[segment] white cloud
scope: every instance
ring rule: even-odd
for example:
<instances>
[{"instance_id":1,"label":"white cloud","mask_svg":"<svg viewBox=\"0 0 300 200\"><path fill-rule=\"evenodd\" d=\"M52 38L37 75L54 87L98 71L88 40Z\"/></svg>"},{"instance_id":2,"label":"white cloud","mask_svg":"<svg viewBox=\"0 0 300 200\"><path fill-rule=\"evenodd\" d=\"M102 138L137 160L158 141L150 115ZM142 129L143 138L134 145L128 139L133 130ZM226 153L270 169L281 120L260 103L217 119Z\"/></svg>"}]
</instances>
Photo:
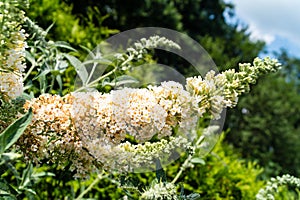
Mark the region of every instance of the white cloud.
<instances>
[{"instance_id":1,"label":"white cloud","mask_svg":"<svg viewBox=\"0 0 300 200\"><path fill-rule=\"evenodd\" d=\"M264 40L268 43L270 43L274 40L276 36L284 37L288 39L292 42L300 46L300 14L299 10L300 6L300 0L234 0L230 1L235 5L235 9L237 17L244 21L245 23L249 25L249 28L252 33L251 37L255 39L260 39Z\"/></svg>"},{"instance_id":2,"label":"white cloud","mask_svg":"<svg viewBox=\"0 0 300 200\"><path fill-rule=\"evenodd\" d=\"M261 40L265 41L267 45L271 44L275 39L275 35L268 33L262 32L260 29L256 28L252 25L252 26L249 27L249 28L251 32L251 34L250 39L255 40Z\"/></svg>"}]
</instances>

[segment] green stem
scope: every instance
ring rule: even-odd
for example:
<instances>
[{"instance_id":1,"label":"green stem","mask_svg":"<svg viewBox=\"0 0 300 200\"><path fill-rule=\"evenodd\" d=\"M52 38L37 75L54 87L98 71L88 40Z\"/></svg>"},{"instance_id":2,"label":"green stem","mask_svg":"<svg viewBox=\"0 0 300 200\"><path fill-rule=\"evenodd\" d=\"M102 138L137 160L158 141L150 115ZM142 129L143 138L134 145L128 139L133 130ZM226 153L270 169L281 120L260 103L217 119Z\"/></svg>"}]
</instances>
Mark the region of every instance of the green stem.
<instances>
[{"instance_id":1,"label":"green stem","mask_svg":"<svg viewBox=\"0 0 300 200\"><path fill-rule=\"evenodd\" d=\"M174 184L179 178L183 172L188 166L188 165L193 157L194 155L194 153L190 154L189 155L185 161L180 168L180 170L176 175L174 179L173 179L171 183L173 183ZM201 135L197 141L194 146L197 148L198 145L203 141L205 137L202 134L202 137Z\"/></svg>"},{"instance_id":2,"label":"green stem","mask_svg":"<svg viewBox=\"0 0 300 200\"><path fill-rule=\"evenodd\" d=\"M97 64L98 63L93 63L93 67L88 78L86 82L88 83L92 77L93 74L96 68Z\"/></svg>"},{"instance_id":3,"label":"green stem","mask_svg":"<svg viewBox=\"0 0 300 200\"><path fill-rule=\"evenodd\" d=\"M33 64L26 74L23 79L23 81L25 81L31 73L35 67L37 65Z\"/></svg>"},{"instance_id":4,"label":"green stem","mask_svg":"<svg viewBox=\"0 0 300 200\"><path fill-rule=\"evenodd\" d=\"M50 94L53 89L53 86L55 82L55 77L56 76L52 75L51 83L49 91Z\"/></svg>"},{"instance_id":5,"label":"green stem","mask_svg":"<svg viewBox=\"0 0 300 200\"><path fill-rule=\"evenodd\" d=\"M119 67L115 67L113 70L102 76L88 84L83 86L84 87L81 87L74 91L74 92L78 92L83 90L87 87L91 87L95 84L99 82L101 80L111 75L116 72L118 68L120 68L120 67L125 65L129 62L133 60L132 59L135 57L132 55L130 55L129 58L122 63L121 63ZM87 82L89 81L95 69L95 65L94 65L90 75Z\"/></svg>"},{"instance_id":6,"label":"green stem","mask_svg":"<svg viewBox=\"0 0 300 200\"><path fill-rule=\"evenodd\" d=\"M83 90L87 87L91 87L92 86L96 83L105 78L109 76L117 71L117 66L115 69L102 76L95 80L83 87L81 87L74 91L74 92L78 92Z\"/></svg>"},{"instance_id":7,"label":"green stem","mask_svg":"<svg viewBox=\"0 0 300 200\"><path fill-rule=\"evenodd\" d=\"M37 63L38 63L43 59L44 59L45 56L43 55L39 57L37 61L34 61L34 63L31 63L32 65L24 77L23 80L24 81L27 79L33 70L37 65Z\"/></svg>"},{"instance_id":8,"label":"green stem","mask_svg":"<svg viewBox=\"0 0 300 200\"><path fill-rule=\"evenodd\" d=\"M97 175L96 179L89 185L89 187L84 190L75 200L81 200L84 196L85 195L101 180L102 179L106 177L102 175L104 175L104 171L103 173Z\"/></svg>"}]
</instances>

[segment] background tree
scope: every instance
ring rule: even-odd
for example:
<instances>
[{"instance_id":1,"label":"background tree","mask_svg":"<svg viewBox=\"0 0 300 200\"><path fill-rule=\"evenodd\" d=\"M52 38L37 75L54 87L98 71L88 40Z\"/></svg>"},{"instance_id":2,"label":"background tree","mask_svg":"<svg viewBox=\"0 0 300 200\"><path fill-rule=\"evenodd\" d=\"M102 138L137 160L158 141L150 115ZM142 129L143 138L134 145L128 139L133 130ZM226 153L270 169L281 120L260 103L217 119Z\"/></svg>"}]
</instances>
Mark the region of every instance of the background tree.
<instances>
[{"instance_id":1,"label":"background tree","mask_svg":"<svg viewBox=\"0 0 300 200\"><path fill-rule=\"evenodd\" d=\"M51 16L56 21L50 33L51 38L56 39L60 37L61 30L67 29L66 33L70 32L71 34L67 40L72 44L78 44L85 45L84 40L96 41L90 39L96 37L104 39L112 33L109 29L123 31L139 27L148 27L152 26L173 29L189 35L202 45L208 52L216 64L221 69L228 69L240 62L250 62L264 48L264 43L259 41L250 41L247 27L237 28L239 24L231 24L227 22L224 16L226 15L234 17L234 6L221 0L190 0L186 1L172 0L145 0L143 1L133 0L129 2L120 0L107 0L95 1L89 0L85 1L81 0L63 0L68 6L63 3L60 8L55 8L50 1L38 0L31 0L35 5L32 6L37 15L31 15L36 19L44 22L40 24L45 28L51 25L52 21L48 20L46 16ZM187 63L174 56L159 52L160 60L164 63L171 66L175 66L179 72L188 75L192 75L196 73L192 67L188 67ZM62 12L70 14L70 8L76 22L75 25L61 18L57 14ZM80 32L79 25L83 27L92 27L92 31L88 28L86 33ZM40 4L50 5L42 11L37 5ZM99 28L99 33L94 32L94 28Z\"/></svg>"},{"instance_id":2,"label":"background tree","mask_svg":"<svg viewBox=\"0 0 300 200\"><path fill-rule=\"evenodd\" d=\"M274 52L274 54L282 64L283 66L282 70L280 72L287 82L290 82L294 84L297 89L299 95L300 91L300 59L289 55L287 51L288 50L282 49L278 52Z\"/></svg>"},{"instance_id":3,"label":"background tree","mask_svg":"<svg viewBox=\"0 0 300 200\"><path fill-rule=\"evenodd\" d=\"M286 173L292 174L296 176L300 176L300 156L298 152L300 151L300 105L299 107L300 97L294 83L287 83L285 78L278 75L274 76L267 76L260 80L258 85L254 86L251 92L240 99L237 109L233 109L229 111L227 122L227 127L230 128L230 134L227 135L227 141L232 143L241 150L243 156L251 159L258 160L261 165L266 167L265 175L272 175Z\"/></svg>"}]
</instances>

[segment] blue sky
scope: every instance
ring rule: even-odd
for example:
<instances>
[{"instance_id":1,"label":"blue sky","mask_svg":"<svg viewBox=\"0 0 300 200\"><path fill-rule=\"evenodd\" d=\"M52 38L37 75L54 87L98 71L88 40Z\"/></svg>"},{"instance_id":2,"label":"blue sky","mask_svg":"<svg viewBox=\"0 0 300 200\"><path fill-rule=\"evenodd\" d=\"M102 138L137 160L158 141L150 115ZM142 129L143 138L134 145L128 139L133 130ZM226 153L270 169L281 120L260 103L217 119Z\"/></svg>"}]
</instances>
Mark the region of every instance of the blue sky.
<instances>
[{"instance_id":1,"label":"blue sky","mask_svg":"<svg viewBox=\"0 0 300 200\"><path fill-rule=\"evenodd\" d=\"M272 51L279 51L280 48L285 48L291 56L295 56L300 58L300 0L225 0L225 2L232 2L235 6L235 13L238 20L244 24L249 26L249 30L251 33L251 38L254 40L264 40L267 45L267 50Z\"/></svg>"}]
</instances>

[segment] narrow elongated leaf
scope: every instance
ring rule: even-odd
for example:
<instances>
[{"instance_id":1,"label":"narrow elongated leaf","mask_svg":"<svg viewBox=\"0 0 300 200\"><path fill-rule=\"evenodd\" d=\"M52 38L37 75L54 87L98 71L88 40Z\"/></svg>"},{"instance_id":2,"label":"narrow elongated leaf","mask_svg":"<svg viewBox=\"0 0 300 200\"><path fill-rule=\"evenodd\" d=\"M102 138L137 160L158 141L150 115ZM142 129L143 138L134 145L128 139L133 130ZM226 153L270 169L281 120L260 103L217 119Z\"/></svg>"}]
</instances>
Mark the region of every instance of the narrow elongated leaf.
<instances>
[{"instance_id":1,"label":"narrow elongated leaf","mask_svg":"<svg viewBox=\"0 0 300 200\"><path fill-rule=\"evenodd\" d=\"M25 188L30 182L33 171L33 167L31 163L27 166L27 168L23 170L22 179L20 186L20 190L22 188Z\"/></svg>"},{"instance_id":2,"label":"narrow elongated leaf","mask_svg":"<svg viewBox=\"0 0 300 200\"><path fill-rule=\"evenodd\" d=\"M52 71L48 69L44 69L46 70L42 70L44 71L37 76L32 79L33 80L35 80L39 78L44 76L44 77L49 73Z\"/></svg>"},{"instance_id":3,"label":"narrow elongated leaf","mask_svg":"<svg viewBox=\"0 0 300 200\"><path fill-rule=\"evenodd\" d=\"M86 84L88 77L88 73L85 67L81 61L75 57L68 54L64 54L65 57L70 61L71 65L73 65L74 66L77 73L84 85L85 84Z\"/></svg>"},{"instance_id":4,"label":"narrow elongated leaf","mask_svg":"<svg viewBox=\"0 0 300 200\"><path fill-rule=\"evenodd\" d=\"M35 65L36 62L34 56L31 55L33 54L29 53L31 52L25 51L25 58L33 65Z\"/></svg>"},{"instance_id":5,"label":"narrow elongated leaf","mask_svg":"<svg viewBox=\"0 0 300 200\"><path fill-rule=\"evenodd\" d=\"M4 153L2 154L2 158L7 161L12 160L14 160L22 157L22 154L15 153L11 152L7 153Z\"/></svg>"},{"instance_id":6,"label":"narrow elongated leaf","mask_svg":"<svg viewBox=\"0 0 300 200\"><path fill-rule=\"evenodd\" d=\"M4 152L4 151L11 147L19 138L22 134L26 128L29 123L31 122L32 118L32 110L30 109L25 115L17 120L3 131L4 132L0 134L0 157Z\"/></svg>"},{"instance_id":7,"label":"narrow elongated leaf","mask_svg":"<svg viewBox=\"0 0 300 200\"><path fill-rule=\"evenodd\" d=\"M94 64L99 64L106 65L106 67L111 64L112 64L112 61L104 58L99 58L97 59L91 59L84 62L85 66L87 64L92 64L96 63Z\"/></svg>"},{"instance_id":8,"label":"narrow elongated leaf","mask_svg":"<svg viewBox=\"0 0 300 200\"><path fill-rule=\"evenodd\" d=\"M68 49L73 51L77 51L77 50L70 46L70 44L66 42L62 41L57 41L56 43L55 41L55 46L58 47Z\"/></svg>"},{"instance_id":9,"label":"narrow elongated leaf","mask_svg":"<svg viewBox=\"0 0 300 200\"><path fill-rule=\"evenodd\" d=\"M80 45L79 44L80 47L87 51L89 56L93 59L97 58L96 57L96 56L91 50L84 46Z\"/></svg>"},{"instance_id":10,"label":"narrow elongated leaf","mask_svg":"<svg viewBox=\"0 0 300 200\"><path fill-rule=\"evenodd\" d=\"M47 33L48 35L48 33L52 27L53 27L55 23L54 22L44 31Z\"/></svg>"},{"instance_id":11,"label":"narrow elongated leaf","mask_svg":"<svg viewBox=\"0 0 300 200\"><path fill-rule=\"evenodd\" d=\"M38 172L40 173L36 173L32 174L33 179L34 178L38 178L48 176L55 176L55 174L50 172Z\"/></svg>"},{"instance_id":12,"label":"narrow elongated leaf","mask_svg":"<svg viewBox=\"0 0 300 200\"><path fill-rule=\"evenodd\" d=\"M205 161L203 159L196 157L191 159L191 163L200 164L205 165Z\"/></svg>"},{"instance_id":13,"label":"narrow elongated leaf","mask_svg":"<svg viewBox=\"0 0 300 200\"><path fill-rule=\"evenodd\" d=\"M122 86L127 86L131 84L138 84L139 82L138 80L131 76L126 75L122 75L118 77L110 82L106 82L108 81L102 83L102 86L109 85L114 87L118 87L124 85Z\"/></svg>"},{"instance_id":14,"label":"narrow elongated leaf","mask_svg":"<svg viewBox=\"0 0 300 200\"><path fill-rule=\"evenodd\" d=\"M185 198L188 200L197 200L201 199L201 198L200 194L196 193L193 193L189 195Z\"/></svg>"},{"instance_id":15,"label":"narrow elongated leaf","mask_svg":"<svg viewBox=\"0 0 300 200\"><path fill-rule=\"evenodd\" d=\"M61 94L63 86L63 82L61 77L59 74L57 77L56 75L56 80L59 86L59 91Z\"/></svg>"}]
</instances>

